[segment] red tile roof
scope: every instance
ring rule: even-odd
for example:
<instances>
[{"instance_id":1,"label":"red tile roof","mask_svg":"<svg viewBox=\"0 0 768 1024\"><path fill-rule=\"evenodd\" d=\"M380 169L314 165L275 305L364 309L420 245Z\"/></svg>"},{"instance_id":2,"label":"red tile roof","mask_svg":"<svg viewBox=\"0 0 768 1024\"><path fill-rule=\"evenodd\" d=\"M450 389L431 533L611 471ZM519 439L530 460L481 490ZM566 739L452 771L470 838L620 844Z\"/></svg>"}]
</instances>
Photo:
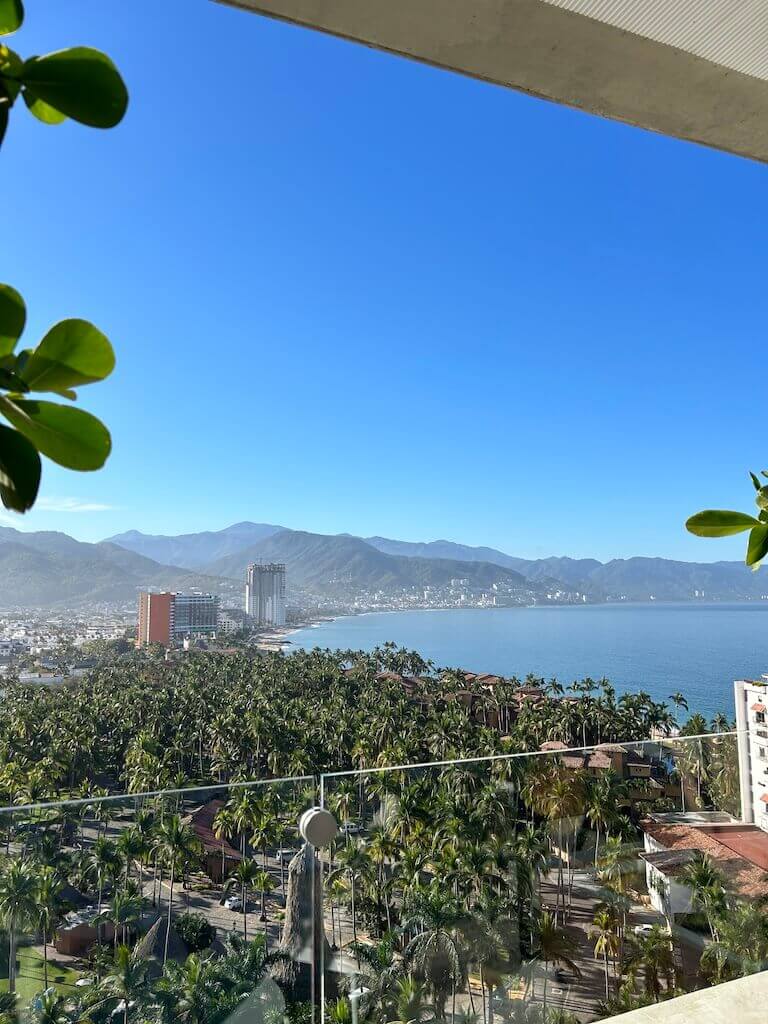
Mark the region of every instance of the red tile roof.
<instances>
[{"instance_id":1,"label":"red tile roof","mask_svg":"<svg viewBox=\"0 0 768 1024\"><path fill-rule=\"evenodd\" d=\"M222 851L222 840L216 837L213 828L213 824L217 813L224 805L224 801L218 799L208 802L191 815L190 824L197 837L205 848L206 852L215 852L221 855ZM242 855L236 850L224 838L223 845L223 854L227 859L240 860Z\"/></svg>"},{"instance_id":2,"label":"red tile roof","mask_svg":"<svg viewBox=\"0 0 768 1024\"><path fill-rule=\"evenodd\" d=\"M766 705L758 702L751 706L751 710L755 712L766 712Z\"/></svg>"},{"instance_id":3,"label":"red tile roof","mask_svg":"<svg viewBox=\"0 0 768 1024\"><path fill-rule=\"evenodd\" d=\"M730 889L741 896L755 898L765 894L768 889L765 870L757 859L757 853L762 847L768 857L768 835L755 826L696 827L682 824L669 824L646 820L641 823L642 829L666 850L698 850L709 855L726 877Z\"/></svg>"}]
</instances>

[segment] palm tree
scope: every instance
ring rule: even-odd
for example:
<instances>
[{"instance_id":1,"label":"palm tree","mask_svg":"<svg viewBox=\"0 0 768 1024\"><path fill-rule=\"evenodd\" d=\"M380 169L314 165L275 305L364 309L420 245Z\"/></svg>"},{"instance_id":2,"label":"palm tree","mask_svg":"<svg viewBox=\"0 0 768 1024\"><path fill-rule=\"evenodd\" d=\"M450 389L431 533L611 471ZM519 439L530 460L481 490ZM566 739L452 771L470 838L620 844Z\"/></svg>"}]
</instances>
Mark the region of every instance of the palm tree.
<instances>
[{"instance_id":1,"label":"palm tree","mask_svg":"<svg viewBox=\"0 0 768 1024\"><path fill-rule=\"evenodd\" d=\"M109 878L114 879L120 870L122 865L116 845L104 836L98 835L89 853L88 860L91 872L96 875L98 896L97 913L100 917L102 912L103 896L105 883ZM99 926L98 933L98 941L101 945L101 930Z\"/></svg>"},{"instance_id":2,"label":"palm tree","mask_svg":"<svg viewBox=\"0 0 768 1024\"><path fill-rule=\"evenodd\" d=\"M608 966L609 956L615 959L619 951L619 939L617 933L617 922L614 916L605 908L595 913L590 931L591 937L595 939L594 955L603 957L605 980L605 997L607 1002L610 998L609 981L609 970Z\"/></svg>"},{"instance_id":3,"label":"palm tree","mask_svg":"<svg viewBox=\"0 0 768 1024\"><path fill-rule=\"evenodd\" d=\"M708 945L701 959L702 968L713 973L716 981L736 978L768 970L768 921L763 908L755 903L736 903L720 923L718 931L718 940Z\"/></svg>"},{"instance_id":4,"label":"palm tree","mask_svg":"<svg viewBox=\"0 0 768 1024\"><path fill-rule=\"evenodd\" d=\"M670 934L655 925L647 935L630 936L625 957L625 967L631 979L635 979L638 969L642 969L644 976L645 993L655 1001L659 1000L662 989L662 979L670 990L674 985L674 957Z\"/></svg>"},{"instance_id":5,"label":"palm tree","mask_svg":"<svg viewBox=\"0 0 768 1024\"><path fill-rule=\"evenodd\" d=\"M130 1010L140 1009L148 994L150 982L149 970L151 962L143 955L142 942L133 950L123 945L118 946L112 963L95 988L88 1002L95 1008L101 1009L114 1003L113 1010L122 1010L122 1024L128 1024Z\"/></svg>"},{"instance_id":6,"label":"palm tree","mask_svg":"<svg viewBox=\"0 0 768 1024\"><path fill-rule=\"evenodd\" d=\"M236 933L232 931L226 938L225 952L216 963L216 974L217 982L238 1001L245 995L255 990L274 967L290 964L290 957L282 951L268 952L262 935L257 935L253 940L246 940Z\"/></svg>"},{"instance_id":7,"label":"palm tree","mask_svg":"<svg viewBox=\"0 0 768 1024\"><path fill-rule=\"evenodd\" d=\"M43 940L44 954L44 987L48 989L48 947L53 931L60 919L62 911L62 905L61 894L64 887L60 877L52 867L45 865L38 871L36 900L38 913L38 921Z\"/></svg>"},{"instance_id":8,"label":"palm tree","mask_svg":"<svg viewBox=\"0 0 768 1024\"><path fill-rule=\"evenodd\" d=\"M688 711L689 706L686 697L681 692L677 691L669 696L669 698L675 705L678 709Z\"/></svg>"},{"instance_id":9,"label":"palm tree","mask_svg":"<svg viewBox=\"0 0 768 1024\"><path fill-rule=\"evenodd\" d=\"M559 964L564 964L576 977L580 977L580 970L572 957L577 950L577 942L569 933L558 927L554 916L548 912L543 912L538 926L537 945L534 960L544 963L543 1010L545 1018L547 1013L547 1002L548 968L550 963Z\"/></svg>"},{"instance_id":10,"label":"palm tree","mask_svg":"<svg viewBox=\"0 0 768 1024\"><path fill-rule=\"evenodd\" d=\"M358 968L354 978L354 988L367 990L361 1001L362 1014L367 1020L373 1015L384 1015L384 1019L394 1003L393 989L402 977L404 968L402 959L395 955L396 935L390 931L385 934L375 946L365 943L353 943L348 947L357 957Z\"/></svg>"},{"instance_id":11,"label":"palm tree","mask_svg":"<svg viewBox=\"0 0 768 1024\"><path fill-rule=\"evenodd\" d=\"M155 994L159 1001L165 1017L188 1024L209 1024L212 1018L223 1011L227 1004L223 1000L222 987L218 981L215 961L211 958L205 959L196 954L190 954L182 964L171 960L165 964L162 978L157 985Z\"/></svg>"},{"instance_id":12,"label":"palm tree","mask_svg":"<svg viewBox=\"0 0 768 1024\"><path fill-rule=\"evenodd\" d=\"M260 873L259 869L255 861L249 859L239 861L235 870L227 881L225 889L239 888L243 921L243 939L247 942L247 912L248 898L252 890L256 888Z\"/></svg>"},{"instance_id":13,"label":"palm tree","mask_svg":"<svg viewBox=\"0 0 768 1024\"><path fill-rule=\"evenodd\" d=\"M170 869L168 909L163 961L167 961L169 939L172 921L173 898L174 884L177 872L185 869L187 865L196 860L201 846L190 826L182 823L178 813L166 818L158 827L155 847L160 858L167 863Z\"/></svg>"},{"instance_id":14,"label":"palm tree","mask_svg":"<svg viewBox=\"0 0 768 1024\"><path fill-rule=\"evenodd\" d=\"M337 868L328 875L328 883L332 885L336 879L345 877L349 881L351 901L351 910L353 937L353 941L357 943L357 924L356 905L357 887L360 879L370 871L371 863L367 853L359 843L349 842L337 855Z\"/></svg>"},{"instance_id":15,"label":"palm tree","mask_svg":"<svg viewBox=\"0 0 768 1024\"><path fill-rule=\"evenodd\" d=\"M100 918L113 924L114 930L114 946L117 950L119 935L122 928L122 942L125 946L128 927L140 920L141 916L143 901L139 896L128 890L118 890L114 894L110 903L101 913Z\"/></svg>"},{"instance_id":16,"label":"palm tree","mask_svg":"<svg viewBox=\"0 0 768 1024\"><path fill-rule=\"evenodd\" d=\"M725 879L721 872L715 867L707 854L696 850L690 861L685 867L678 880L690 889L693 906L701 910L705 915L712 939L718 941L718 922L724 918L727 907Z\"/></svg>"},{"instance_id":17,"label":"palm tree","mask_svg":"<svg viewBox=\"0 0 768 1024\"><path fill-rule=\"evenodd\" d=\"M595 842L594 865L597 871L601 831L607 834L619 817L619 802L626 797L626 788L614 773L610 771L603 774L600 778L588 785L586 796L586 816L595 831Z\"/></svg>"},{"instance_id":18,"label":"palm tree","mask_svg":"<svg viewBox=\"0 0 768 1024\"><path fill-rule=\"evenodd\" d=\"M412 977L405 977L397 981L394 988L391 1012L393 1016L389 1018L389 1024L426 1024L434 1015L434 1007L427 1001L425 988L423 983Z\"/></svg>"},{"instance_id":19,"label":"palm tree","mask_svg":"<svg viewBox=\"0 0 768 1024\"><path fill-rule=\"evenodd\" d=\"M139 860L145 854L145 841L140 831L135 826L123 830L116 842L117 849L124 862L125 869L124 880L124 885L129 884L131 868L135 860Z\"/></svg>"},{"instance_id":20,"label":"palm tree","mask_svg":"<svg viewBox=\"0 0 768 1024\"><path fill-rule=\"evenodd\" d=\"M259 919L264 925L264 930L265 942L268 947L267 912L266 895L275 889L275 883L268 871L262 869L258 871L254 881L254 888L260 892L260 915Z\"/></svg>"},{"instance_id":21,"label":"palm tree","mask_svg":"<svg viewBox=\"0 0 768 1024\"><path fill-rule=\"evenodd\" d=\"M569 834L575 831L575 824L583 813L584 799L580 776L575 776L567 770L558 772L548 786L542 802L543 808L551 827L556 824L558 840L558 874L555 912L557 916L560 905L561 895L563 900L563 916L565 912L565 899L563 869L564 825L567 824ZM566 854L570 864L570 849Z\"/></svg>"},{"instance_id":22,"label":"palm tree","mask_svg":"<svg viewBox=\"0 0 768 1024\"><path fill-rule=\"evenodd\" d=\"M0 875L0 921L9 934L9 991L12 995L16 990L16 947L19 931L37 924L39 914L37 901L38 887L38 880L34 865L27 861L14 859L7 864Z\"/></svg>"},{"instance_id":23,"label":"palm tree","mask_svg":"<svg viewBox=\"0 0 768 1024\"><path fill-rule=\"evenodd\" d=\"M402 920L402 928L407 931L412 929L418 931L408 944L404 953L405 962L426 978L433 995L436 1018L445 1020L445 1004L452 990L456 990L463 978L462 956L458 936L459 929L468 921L466 915L456 900L436 880L428 887L415 891Z\"/></svg>"},{"instance_id":24,"label":"palm tree","mask_svg":"<svg viewBox=\"0 0 768 1024\"><path fill-rule=\"evenodd\" d=\"M75 1008L68 1002L67 997L63 996L54 988L49 988L46 984L46 989L35 997L30 1004L28 1014L28 1021L32 1024L73 1024L77 1019Z\"/></svg>"}]
</instances>

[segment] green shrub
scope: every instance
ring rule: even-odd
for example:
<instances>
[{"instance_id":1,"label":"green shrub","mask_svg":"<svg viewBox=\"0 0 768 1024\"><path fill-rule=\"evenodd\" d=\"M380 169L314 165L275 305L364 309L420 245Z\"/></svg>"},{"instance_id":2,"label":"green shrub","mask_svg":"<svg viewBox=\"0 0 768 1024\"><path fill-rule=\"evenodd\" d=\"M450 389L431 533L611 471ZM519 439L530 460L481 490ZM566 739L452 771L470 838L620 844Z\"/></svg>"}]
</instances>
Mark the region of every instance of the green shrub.
<instances>
[{"instance_id":1,"label":"green shrub","mask_svg":"<svg viewBox=\"0 0 768 1024\"><path fill-rule=\"evenodd\" d=\"M199 952L210 947L215 937L216 929L208 922L204 916L198 913L187 913L180 916L175 923L175 927L179 936L187 946L191 952Z\"/></svg>"}]
</instances>

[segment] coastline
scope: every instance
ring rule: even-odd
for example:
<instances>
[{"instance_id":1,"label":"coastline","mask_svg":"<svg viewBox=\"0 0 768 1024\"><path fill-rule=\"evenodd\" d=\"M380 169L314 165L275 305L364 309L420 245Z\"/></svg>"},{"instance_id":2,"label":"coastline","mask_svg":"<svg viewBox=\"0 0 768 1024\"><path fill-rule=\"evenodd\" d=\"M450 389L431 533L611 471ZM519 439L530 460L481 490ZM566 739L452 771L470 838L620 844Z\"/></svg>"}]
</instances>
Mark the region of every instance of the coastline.
<instances>
[{"instance_id":1,"label":"coastline","mask_svg":"<svg viewBox=\"0 0 768 1024\"><path fill-rule=\"evenodd\" d=\"M253 646L260 651L279 652L293 643L288 638L294 634L310 628L314 628L324 623L332 622L343 616L321 616L323 617L312 618L305 621L284 626L272 627L268 632L258 636Z\"/></svg>"}]
</instances>

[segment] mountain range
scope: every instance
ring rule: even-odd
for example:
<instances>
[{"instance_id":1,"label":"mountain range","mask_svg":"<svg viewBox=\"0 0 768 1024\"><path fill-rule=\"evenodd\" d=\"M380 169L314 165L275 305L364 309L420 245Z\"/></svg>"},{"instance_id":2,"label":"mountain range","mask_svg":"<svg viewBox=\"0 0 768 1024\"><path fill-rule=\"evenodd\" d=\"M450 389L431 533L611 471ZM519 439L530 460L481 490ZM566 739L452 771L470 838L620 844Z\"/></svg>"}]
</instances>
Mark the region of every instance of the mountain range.
<instances>
[{"instance_id":1,"label":"mountain range","mask_svg":"<svg viewBox=\"0 0 768 1024\"><path fill-rule=\"evenodd\" d=\"M690 600L701 598L718 601L756 600L768 595L768 580L739 562L698 563L646 557L615 559L604 563L594 559L575 559L563 556L527 560L490 547L473 547L448 541L410 542L375 536L361 538L347 534L323 535L253 523L240 523L217 533L202 533L182 537L147 537L134 531L109 538L111 542L141 553L149 553L135 537L152 540L152 557L225 577L241 579L248 561L285 561L289 578L295 585L323 590L346 580L367 588L400 586L439 585L450 578L463 577L484 586L496 581L522 584L521 576L534 591L561 589L583 593L591 600ZM194 560L180 561L175 546L180 540L194 545ZM222 543L229 549L221 556Z\"/></svg>"},{"instance_id":2,"label":"mountain range","mask_svg":"<svg viewBox=\"0 0 768 1024\"><path fill-rule=\"evenodd\" d=\"M241 604L245 566L255 560L286 562L289 590L338 599L353 593L394 592L444 587L458 577L477 590L495 588L529 600L557 590L586 594L589 600L754 600L766 596L768 585L764 572L752 573L740 562L696 563L641 557L608 561L554 557L534 560L519 558L489 547L471 547L444 540L416 543L378 537L360 538L348 534L324 535L245 521L222 530L172 536L149 535L132 530L91 545L58 532L23 532L0 526L0 608L72 609L134 602L139 588L210 591L221 594L225 604Z\"/></svg>"},{"instance_id":3,"label":"mountain range","mask_svg":"<svg viewBox=\"0 0 768 1024\"><path fill-rule=\"evenodd\" d=\"M134 601L138 590L145 587L174 590L214 590L220 593L236 589L230 581L220 581L182 567L165 565L116 544L105 542L94 544L82 543L60 532L23 532L0 526L0 608L70 609L119 604Z\"/></svg>"}]
</instances>

